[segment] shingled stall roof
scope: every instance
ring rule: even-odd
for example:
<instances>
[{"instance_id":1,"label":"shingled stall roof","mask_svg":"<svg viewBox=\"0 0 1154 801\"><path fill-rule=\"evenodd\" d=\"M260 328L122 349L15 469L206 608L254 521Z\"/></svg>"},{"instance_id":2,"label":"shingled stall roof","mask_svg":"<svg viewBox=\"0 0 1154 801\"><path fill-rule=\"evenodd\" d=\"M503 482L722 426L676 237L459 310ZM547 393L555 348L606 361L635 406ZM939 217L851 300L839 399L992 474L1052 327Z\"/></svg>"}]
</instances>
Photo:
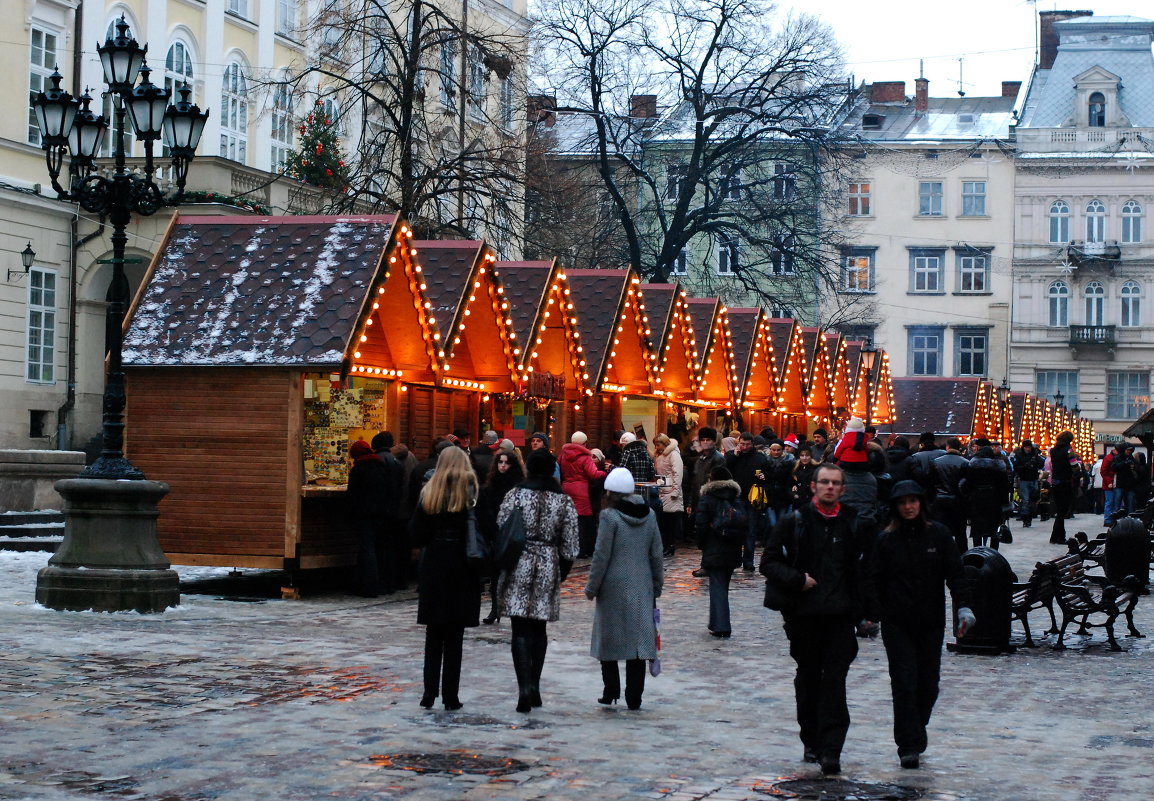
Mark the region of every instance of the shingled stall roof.
<instances>
[{"instance_id":1,"label":"shingled stall roof","mask_svg":"<svg viewBox=\"0 0 1154 801\"><path fill-rule=\"evenodd\" d=\"M651 362L649 341L638 304L639 279L629 270L584 269L567 271L580 334L589 369L591 388L646 394L651 393L650 378Z\"/></svg>"},{"instance_id":2,"label":"shingled stall roof","mask_svg":"<svg viewBox=\"0 0 1154 801\"><path fill-rule=\"evenodd\" d=\"M297 366L321 369L338 367L347 356L370 291L384 279L382 263L392 243L396 216L181 217L173 224L138 295L125 334L123 355L125 366Z\"/></svg>"},{"instance_id":3,"label":"shingled stall roof","mask_svg":"<svg viewBox=\"0 0 1154 801\"><path fill-rule=\"evenodd\" d=\"M892 379L897 420L892 432L916 436L924 432L933 432L940 437L950 436L970 437L974 429L974 417L980 378L917 377Z\"/></svg>"},{"instance_id":4,"label":"shingled stall roof","mask_svg":"<svg viewBox=\"0 0 1154 801\"><path fill-rule=\"evenodd\" d=\"M653 348L658 357L655 363L658 374L655 381L669 398L685 400L692 399L697 389L699 377L696 337L692 322L688 315L687 294L678 283L665 284L645 284L641 285Z\"/></svg>"},{"instance_id":5,"label":"shingled stall roof","mask_svg":"<svg viewBox=\"0 0 1154 801\"><path fill-rule=\"evenodd\" d=\"M510 299L509 317L512 321L517 344L515 348L523 391L527 391L531 373L541 372L564 376L566 389L584 394L587 365L576 324L575 309L567 276L555 261L497 261L494 268Z\"/></svg>"}]
</instances>

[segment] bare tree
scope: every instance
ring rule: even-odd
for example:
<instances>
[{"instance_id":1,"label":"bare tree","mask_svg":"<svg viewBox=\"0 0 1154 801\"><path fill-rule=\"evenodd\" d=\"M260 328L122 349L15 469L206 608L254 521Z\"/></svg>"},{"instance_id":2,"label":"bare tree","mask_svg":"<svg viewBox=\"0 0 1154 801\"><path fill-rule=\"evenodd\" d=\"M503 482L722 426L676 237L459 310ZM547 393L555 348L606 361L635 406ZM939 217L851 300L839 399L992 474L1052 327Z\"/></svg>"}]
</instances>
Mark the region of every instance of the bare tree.
<instances>
[{"instance_id":1,"label":"bare tree","mask_svg":"<svg viewBox=\"0 0 1154 801\"><path fill-rule=\"evenodd\" d=\"M698 270L695 290L754 297L768 306L796 310L812 306L816 293L827 298L840 282L840 239L827 223L841 161L831 127L848 93L838 46L829 28L811 15L783 16L766 0L575 0L544 0L539 15L538 80L557 96L557 113L588 117L588 157L613 207L629 263L654 280L663 281L693 263L712 262L712 269ZM845 298L822 311L820 323L845 314ZM656 106L664 110L660 117L649 116ZM638 102L639 96L651 96L653 104Z\"/></svg>"},{"instance_id":2,"label":"bare tree","mask_svg":"<svg viewBox=\"0 0 1154 801\"><path fill-rule=\"evenodd\" d=\"M427 0L361 0L355 3L328 2L300 35L311 44L311 62L269 79L270 83L291 86L295 98L320 97L336 109L349 137L347 187L333 199L331 210L356 208L398 212L409 220L421 235L483 236L509 244L519 237L523 212L524 140L524 81L528 39L512 13L504 20L467 14L468 4L439 5Z\"/></svg>"}]
</instances>

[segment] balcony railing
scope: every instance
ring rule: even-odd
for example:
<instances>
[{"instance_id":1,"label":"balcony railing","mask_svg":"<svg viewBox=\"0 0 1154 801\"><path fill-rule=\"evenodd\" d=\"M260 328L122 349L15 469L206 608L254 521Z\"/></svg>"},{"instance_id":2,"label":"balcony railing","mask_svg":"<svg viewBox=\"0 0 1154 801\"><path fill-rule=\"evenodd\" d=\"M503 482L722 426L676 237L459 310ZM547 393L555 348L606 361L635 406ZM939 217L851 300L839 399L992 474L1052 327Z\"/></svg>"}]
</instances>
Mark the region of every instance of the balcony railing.
<instances>
[{"instance_id":1,"label":"balcony railing","mask_svg":"<svg viewBox=\"0 0 1154 801\"><path fill-rule=\"evenodd\" d=\"M1084 325L1082 326L1070 326L1070 336L1069 345L1074 346L1098 346L1112 348L1116 346L1116 325L1106 325L1090 326Z\"/></svg>"}]
</instances>

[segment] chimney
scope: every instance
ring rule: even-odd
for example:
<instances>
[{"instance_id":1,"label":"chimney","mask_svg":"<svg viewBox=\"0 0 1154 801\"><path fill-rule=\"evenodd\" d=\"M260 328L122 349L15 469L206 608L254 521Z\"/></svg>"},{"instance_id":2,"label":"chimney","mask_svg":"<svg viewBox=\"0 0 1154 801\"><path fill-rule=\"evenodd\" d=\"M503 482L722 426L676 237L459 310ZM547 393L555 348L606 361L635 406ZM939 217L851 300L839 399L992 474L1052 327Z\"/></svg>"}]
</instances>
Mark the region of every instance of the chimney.
<instances>
[{"instance_id":1,"label":"chimney","mask_svg":"<svg viewBox=\"0 0 1154 801\"><path fill-rule=\"evenodd\" d=\"M1095 13L1091 10L1082 10L1078 11L1045 11L1039 12L1039 42L1038 69L1052 69L1059 43L1059 37L1057 32L1054 28L1054 23L1070 19L1091 16Z\"/></svg>"},{"instance_id":2,"label":"chimney","mask_svg":"<svg viewBox=\"0 0 1154 801\"><path fill-rule=\"evenodd\" d=\"M630 116L633 118L655 118L657 115L657 95L631 95L630 100Z\"/></svg>"},{"instance_id":3,"label":"chimney","mask_svg":"<svg viewBox=\"0 0 1154 801\"><path fill-rule=\"evenodd\" d=\"M905 91L905 81L890 81L888 82L875 82L870 85L870 102L902 102L906 100Z\"/></svg>"},{"instance_id":4,"label":"chimney","mask_svg":"<svg viewBox=\"0 0 1154 801\"><path fill-rule=\"evenodd\" d=\"M1019 92L1022 82L1020 81L1002 81L1001 88L1002 86L1001 95L1004 98L1016 98Z\"/></svg>"},{"instance_id":5,"label":"chimney","mask_svg":"<svg viewBox=\"0 0 1154 801\"><path fill-rule=\"evenodd\" d=\"M527 102L528 119L530 123L544 123L550 126L555 122L556 97L549 95L528 95Z\"/></svg>"},{"instance_id":6,"label":"chimney","mask_svg":"<svg viewBox=\"0 0 1154 801\"><path fill-rule=\"evenodd\" d=\"M915 80L915 111L922 114L928 110L928 86L929 80L924 78L919 78Z\"/></svg>"}]
</instances>

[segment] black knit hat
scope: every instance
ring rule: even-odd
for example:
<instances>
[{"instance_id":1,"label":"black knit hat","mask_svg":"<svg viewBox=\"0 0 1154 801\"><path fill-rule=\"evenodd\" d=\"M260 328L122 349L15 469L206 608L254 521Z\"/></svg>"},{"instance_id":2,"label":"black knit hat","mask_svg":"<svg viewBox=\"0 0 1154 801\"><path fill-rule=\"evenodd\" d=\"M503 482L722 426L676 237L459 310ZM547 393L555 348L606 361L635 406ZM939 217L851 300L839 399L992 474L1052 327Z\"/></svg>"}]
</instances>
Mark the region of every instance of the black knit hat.
<instances>
[{"instance_id":1,"label":"black knit hat","mask_svg":"<svg viewBox=\"0 0 1154 801\"><path fill-rule=\"evenodd\" d=\"M556 459L551 452L543 448L530 451L525 460L526 472L529 477L550 478L554 476L556 465Z\"/></svg>"},{"instance_id":2,"label":"black knit hat","mask_svg":"<svg viewBox=\"0 0 1154 801\"><path fill-rule=\"evenodd\" d=\"M388 431L377 433L371 440L371 446L374 451L381 452L392 448L395 444L393 435Z\"/></svg>"},{"instance_id":3,"label":"black knit hat","mask_svg":"<svg viewBox=\"0 0 1154 801\"><path fill-rule=\"evenodd\" d=\"M717 437L717 433L716 429L709 427L701 427L698 432L698 439L708 439L716 441Z\"/></svg>"}]
</instances>

